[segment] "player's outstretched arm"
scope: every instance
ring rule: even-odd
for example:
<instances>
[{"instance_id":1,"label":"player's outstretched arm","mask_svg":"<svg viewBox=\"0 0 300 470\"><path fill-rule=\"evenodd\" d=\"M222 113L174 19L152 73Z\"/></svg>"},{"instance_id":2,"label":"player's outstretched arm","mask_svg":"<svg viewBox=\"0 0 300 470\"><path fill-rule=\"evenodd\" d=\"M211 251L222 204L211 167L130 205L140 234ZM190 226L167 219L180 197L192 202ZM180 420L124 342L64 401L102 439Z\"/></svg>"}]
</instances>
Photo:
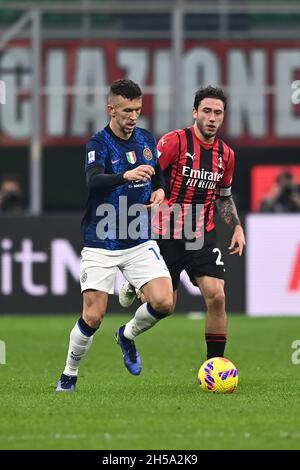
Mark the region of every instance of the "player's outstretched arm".
<instances>
[{"instance_id":1,"label":"player's outstretched arm","mask_svg":"<svg viewBox=\"0 0 300 470\"><path fill-rule=\"evenodd\" d=\"M216 203L220 217L227 225L234 229L234 231L229 248L230 254L234 254L238 253L240 257L241 256L246 243L243 229L240 220L238 216L237 210L234 202L232 196L227 197L221 197L216 200Z\"/></svg>"}]
</instances>

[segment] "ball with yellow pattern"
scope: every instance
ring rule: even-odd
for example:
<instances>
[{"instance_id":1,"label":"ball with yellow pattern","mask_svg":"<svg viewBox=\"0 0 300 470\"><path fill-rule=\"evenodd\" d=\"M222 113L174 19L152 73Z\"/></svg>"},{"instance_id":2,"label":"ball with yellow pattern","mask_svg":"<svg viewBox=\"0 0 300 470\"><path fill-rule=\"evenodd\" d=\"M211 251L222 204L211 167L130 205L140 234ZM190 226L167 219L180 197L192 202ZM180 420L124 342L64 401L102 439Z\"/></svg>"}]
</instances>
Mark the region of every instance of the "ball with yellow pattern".
<instances>
[{"instance_id":1,"label":"ball with yellow pattern","mask_svg":"<svg viewBox=\"0 0 300 470\"><path fill-rule=\"evenodd\" d=\"M235 391L238 384L238 372L234 364L229 360L223 357L214 357L204 362L201 366L198 373L198 383L201 389L207 392L222 393L232 393Z\"/></svg>"}]
</instances>

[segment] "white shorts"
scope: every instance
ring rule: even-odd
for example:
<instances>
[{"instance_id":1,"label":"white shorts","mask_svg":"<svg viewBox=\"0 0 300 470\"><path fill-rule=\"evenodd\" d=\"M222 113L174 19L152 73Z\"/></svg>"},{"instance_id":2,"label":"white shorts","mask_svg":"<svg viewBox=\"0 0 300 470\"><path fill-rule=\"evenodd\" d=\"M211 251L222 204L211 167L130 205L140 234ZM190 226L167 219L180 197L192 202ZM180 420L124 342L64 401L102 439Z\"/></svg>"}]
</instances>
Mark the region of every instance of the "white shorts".
<instances>
[{"instance_id":1,"label":"white shorts","mask_svg":"<svg viewBox=\"0 0 300 470\"><path fill-rule=\"evenodd\" d=\"M114 290L114 286L118 268L120 269L126 279L138 290L145 284L151 280L162 277L171 278L169 271L161 254L156 241L151 240L131 248L122 250L109 250L98 248L94 248L84 247L81 253L80 272L80 276L81 292L90 289L101 291L113 294Z\"/></svg>"}]
</instances>

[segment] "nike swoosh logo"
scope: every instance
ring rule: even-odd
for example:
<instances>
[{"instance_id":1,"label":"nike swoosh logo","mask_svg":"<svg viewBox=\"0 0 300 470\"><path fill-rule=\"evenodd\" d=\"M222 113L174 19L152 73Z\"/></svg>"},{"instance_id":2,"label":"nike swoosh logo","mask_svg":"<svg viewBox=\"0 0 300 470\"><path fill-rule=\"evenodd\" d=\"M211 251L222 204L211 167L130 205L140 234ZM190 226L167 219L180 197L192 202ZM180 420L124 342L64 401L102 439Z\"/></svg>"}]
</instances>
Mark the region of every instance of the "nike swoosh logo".
<instances>
[{"instance_id":1,"label":"nike swoosh logo","mask_svg":"<svg viewBox=\"0 0 300 470\"><path fill-rule=\"evenodd\" d=\"M120 159L118 159L110 162L113 164L116 163L120 161Z\"/></svg>"},{"instance_id":2,"label":"nike swoosh logo","mask_svg":"<svg viewBox=\"0 0 300 470\"><path fill-rule=\"evenodd\" d=\"M186 156L191 158L193 161L195 154L195 152L192 156L189 152L186 152Z\"/></svg>"}]
</instances>

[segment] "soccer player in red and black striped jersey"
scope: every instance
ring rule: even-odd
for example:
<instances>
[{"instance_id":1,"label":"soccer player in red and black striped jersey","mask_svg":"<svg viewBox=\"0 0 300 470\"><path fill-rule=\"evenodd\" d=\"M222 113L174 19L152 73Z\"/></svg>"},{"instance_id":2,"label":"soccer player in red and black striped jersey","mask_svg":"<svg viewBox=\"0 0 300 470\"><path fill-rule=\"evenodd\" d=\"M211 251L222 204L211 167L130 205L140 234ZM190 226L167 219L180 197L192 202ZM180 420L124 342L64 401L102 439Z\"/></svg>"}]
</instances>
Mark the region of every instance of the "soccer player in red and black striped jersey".
<instances>
[{"instance_id":1,"label":"soccer player in red and black striped jersey","mask_svg":"<svg viewBox=\"0 0 300 470\"><path fill-rule=\"evenodd\" d=\"M231 193L231 189L234 169L234 151L219 137L218 132L223 122L227 102L227 98L221 89L210 86L196 91L193 110L194 126L170 132L162 137L158 143L158 152L160 165L164 172L166 180L166 198L153 221L154 229L160 238L158 242L162 254L171 274L174 292L174 309L176 301L176 292L182 270L186 270L192 283L199 287L207 307L205 334L207 346L207 358L223 356L227 337L227 318L225 308L224 279L224 264L221 258L221 252L216 243L216 235L214 219L215 206L217 206L221 219L233 229L233 233L229 249L231 254L238 253L241 257L245 243L244 234ZM119 301L124 294L124 288Z\"/></svg>"}]
</instances>

